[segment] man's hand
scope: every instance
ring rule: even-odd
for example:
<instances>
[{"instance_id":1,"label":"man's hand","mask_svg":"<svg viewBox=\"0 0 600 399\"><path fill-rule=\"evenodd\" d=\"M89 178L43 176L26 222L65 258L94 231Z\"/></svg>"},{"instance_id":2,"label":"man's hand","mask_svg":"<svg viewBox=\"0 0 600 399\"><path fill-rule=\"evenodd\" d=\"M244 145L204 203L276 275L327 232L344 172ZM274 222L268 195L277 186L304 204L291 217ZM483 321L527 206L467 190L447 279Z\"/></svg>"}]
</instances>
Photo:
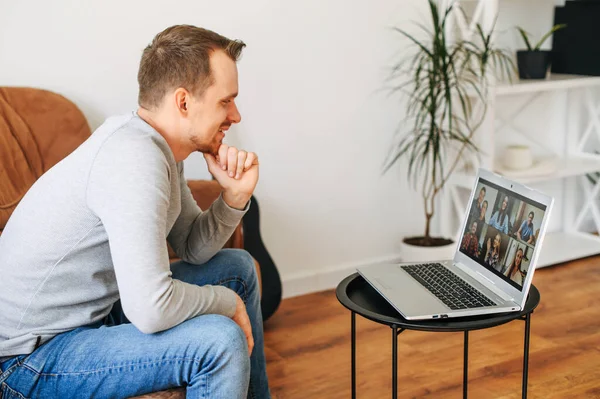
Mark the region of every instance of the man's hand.
<instances>
[{"instance_id":1,"label":"man's hand","mask_svg":"<svg viewBox=\"0 0 600 399\"><path fill-rule=\"evenodd\" d=\"M207 163L209 171L221 186L224 189L223 198L228 205L234 208L243 209L250 198L256 186L258 179L258 156L254 153L241 150L222 144L219 149L216 157L211 154L203 154Z\"/></svg>"},{"instance_id":2,"label":"man's hand","mask_svg":"<svg viewBox=\"0 0 600 399\"><path fill-rule=\"evenodd\" d=\"M237 301L236 305L236 309L235 313L232 318L233 321L240 326L246 337L248 345L248 349L249 355L251 354L254 346L254 341L251 326L245 305L241 298L236 294Z\"/></svg>"}]
</instances>

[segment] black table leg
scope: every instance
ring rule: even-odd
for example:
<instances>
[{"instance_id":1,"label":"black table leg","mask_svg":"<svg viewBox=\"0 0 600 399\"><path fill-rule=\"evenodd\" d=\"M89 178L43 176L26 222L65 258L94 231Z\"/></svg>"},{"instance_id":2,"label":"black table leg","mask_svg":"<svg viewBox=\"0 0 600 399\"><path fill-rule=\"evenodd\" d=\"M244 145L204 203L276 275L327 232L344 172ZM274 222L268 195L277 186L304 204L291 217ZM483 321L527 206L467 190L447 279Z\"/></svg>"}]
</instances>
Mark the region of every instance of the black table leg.
<instances>
[{"instance_id":1,"label":"black table leg","mask_svg":"<svg viewBox=\"0 0 600 399\"><path fill-rule=\"evenodd\" d=\"M525 399L527 398L528 382L528 371L529 351L530 329L530 319L531 313L527 313L525 316L525 327L524 350L524 356L523 371L522 394L522 398Z\"/></svg>"},{"instance_id":2,"label":"black table leg","mask_svg":"<svg viewBox=\"0 0 600 399\"><path fill-rule=\"evenodd\" d=\"M397 325L392 325L392 383L392 398L397 399L397 389L398 391L397 382L397 346L398 334L399 334Z\"/></svg>"},{"instance_id":3,"label":"black table leg","mask_svg":"<svg viewBox=\"0 0 600 399\"><path fill-rule=\"evenodd\" d=\"M464 357L463 380L463 399L467 399L468 393L468 330L464 330Z\"/></svg>"},{"instance_id":4,"label":"black table leg","mask_svg":"<svg viewBox=\"0 0 600 399\"><path fill-rule=\"evenodd\" d=\"M355 327L356 322L355 318L356 318L355 312L351 312L351 385L352 399L356 399L356 325Z\"/></svg>"}]
</instances>

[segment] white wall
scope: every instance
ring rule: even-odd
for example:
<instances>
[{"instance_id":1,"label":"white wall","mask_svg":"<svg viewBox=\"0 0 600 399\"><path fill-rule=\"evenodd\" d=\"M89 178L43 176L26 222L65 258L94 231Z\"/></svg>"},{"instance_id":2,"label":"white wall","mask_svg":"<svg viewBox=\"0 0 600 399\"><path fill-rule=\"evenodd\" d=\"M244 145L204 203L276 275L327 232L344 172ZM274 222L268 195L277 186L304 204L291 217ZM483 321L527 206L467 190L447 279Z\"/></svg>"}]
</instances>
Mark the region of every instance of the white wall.
<instances>
[{"instance_id":1,"label":"white wall","mask_svg":"<svg viewBox=\"0 0 600 399\"><path fill-rule=\"evenodd\" d=\"M0 85L18 85L40 87L61 93L79 105L94 129L108 116L135 109L137 94L136 74L141 51L159 31L173 24L188 23L209 28L230 37L243 39L248 45L239 64L240 78L239 106L244 121L229 134L230 143L258 152L261 162L261 177L256 193L261 205L263 239L282 275L286 296L333 287L357 266L397 258L399 241L404 234L421 233L424 219L418 197L408 188L401 167L382 177L381 165L403 111L402 103L382 92L387 67L405 45L389 28L423 16L426 3L422 0L348 1L343 0L282 2L265 0L216 2L184 0L170 3L159 1L91 1L68 0L21 2L0 0ZM201 156L192 156L186 164L188 178L204 178L208 175Z\"/></svg>"},{"instance_id":2,"label":"white wall","mask_svg":"<svg viewBox=\"0 0 600 399\"><path fill-rule=\"evenodd\" d=\"M0 0L0 85L37 86L64 94L81 108L94 129L107 117L135 109L137 94L136 77L140 53L156 33L170 25L184 23L206 27L230 37L243 39L248 45L239 64L240 88L239 106L244 120L228 134L229 143L258 152L261 162L261 177L256 193L261 205L262 237L284 280L284 296L289 296L333 287L357 266L398 258L398 243L403 235L422 233L424 220L420 197L407 186L403 164L382 177L380 168L405 108L397 97L388 97L383 89L388 65L406 52L406 42L389 29L393 26L407 27L410 20L424 21L428 17L426 0L308 0L285 2L272 0L230 1L183 0L170 3L156 0L104 1L59 0L19 2ZM186 161L187 178L208 178L202 157L195 154ZM514 23L524 24L523 10L514 8L519 1L511 0L501 22L506 31ZM538 0L525 9L539 17L543 1L543 19L547 19L553 2ZM532 34L540 33L552 21L531 28ZM519 38L509 31L503 38L513 43Z\"/></svg>"}]
</instances>

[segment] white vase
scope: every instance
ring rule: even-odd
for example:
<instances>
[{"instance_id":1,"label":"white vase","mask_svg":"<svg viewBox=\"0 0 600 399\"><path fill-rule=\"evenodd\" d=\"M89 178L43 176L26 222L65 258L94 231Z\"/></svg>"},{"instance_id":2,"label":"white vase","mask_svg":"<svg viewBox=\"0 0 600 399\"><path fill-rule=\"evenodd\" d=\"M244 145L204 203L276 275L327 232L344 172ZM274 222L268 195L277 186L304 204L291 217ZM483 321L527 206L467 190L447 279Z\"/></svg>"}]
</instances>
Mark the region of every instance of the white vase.
<instances>
[{"instance_id":1,"label":"white vase","mask_svg":"<svg viewBox=\"0 0 600 399\"><path fill-rule=\"evenodd\" d=\"M402 262L426 262L452 259L455 253L457 244L456 242L447 245L435 247L427 247L408 244L402 240L400 244L400 256Z\"/></svg>"}]
</instances>

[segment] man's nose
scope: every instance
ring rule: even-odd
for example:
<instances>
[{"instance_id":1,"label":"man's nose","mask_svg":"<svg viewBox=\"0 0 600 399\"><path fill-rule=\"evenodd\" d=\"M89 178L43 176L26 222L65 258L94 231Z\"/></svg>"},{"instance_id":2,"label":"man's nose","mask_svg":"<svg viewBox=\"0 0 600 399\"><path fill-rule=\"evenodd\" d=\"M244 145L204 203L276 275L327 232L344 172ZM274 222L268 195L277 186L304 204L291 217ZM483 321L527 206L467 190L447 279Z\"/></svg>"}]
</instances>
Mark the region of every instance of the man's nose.
<instances>
[{"instance_id":1,"label":"man's nose","mask_svg":"<svg viewBox=\"0 0 600 399\"><path fill-rule=\"evenodd\" d=\"M236 105L234 101L232 104L233 104L230 112L229 119L232 123L240 123L241 121L241 115L237 107L237 103Z\"/></svg>"}]
</instances>

